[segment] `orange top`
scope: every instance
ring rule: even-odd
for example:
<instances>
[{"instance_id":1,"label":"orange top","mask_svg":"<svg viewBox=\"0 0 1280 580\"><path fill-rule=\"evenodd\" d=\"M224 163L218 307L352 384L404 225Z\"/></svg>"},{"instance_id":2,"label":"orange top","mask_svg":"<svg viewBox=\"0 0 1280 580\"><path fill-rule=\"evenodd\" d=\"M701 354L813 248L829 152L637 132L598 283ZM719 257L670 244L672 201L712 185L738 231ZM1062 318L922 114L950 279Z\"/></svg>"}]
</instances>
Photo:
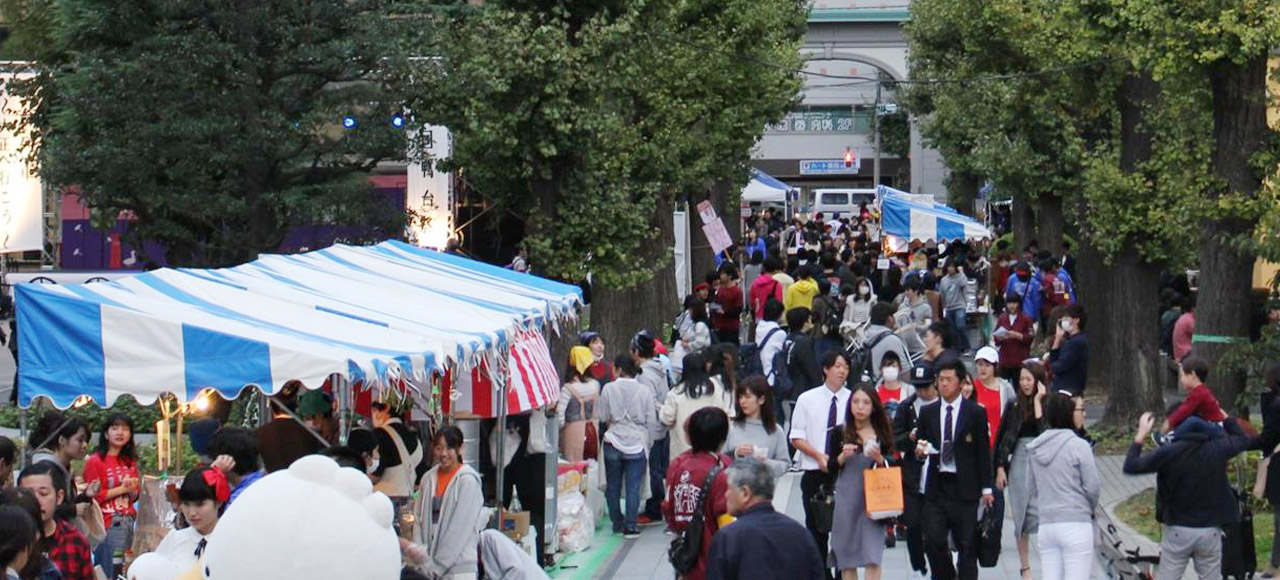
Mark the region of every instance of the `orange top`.
<instances>
[{"instance_id":1,"label":"orange top","mask_svg":"<svg viewBox=\"0 0 1280 580\"><path fill-rule=\"evenodd\" d=\"M447 489L453 478L459 470L461 466L461 463L457 463L452 470L447 471L441 470L437 472L437 479L434 494L437 497L442 497Z\"/></svg>"}]
</instances>

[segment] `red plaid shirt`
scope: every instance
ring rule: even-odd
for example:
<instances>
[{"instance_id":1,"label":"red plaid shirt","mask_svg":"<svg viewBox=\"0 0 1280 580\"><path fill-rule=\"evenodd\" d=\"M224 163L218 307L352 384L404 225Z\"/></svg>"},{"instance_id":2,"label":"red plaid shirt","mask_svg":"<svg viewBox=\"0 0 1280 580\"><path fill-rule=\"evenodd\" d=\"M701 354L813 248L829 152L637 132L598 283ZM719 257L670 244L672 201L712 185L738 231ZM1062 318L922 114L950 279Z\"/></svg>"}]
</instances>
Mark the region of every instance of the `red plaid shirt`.
<instances>
[{"instance_id":1,"label":"red plaid shirt","mask_svg":"<svg viewBox=\"0 0 1280 580\"><path fill-rule=\"evenodd\" d=\"M59 520L54 536L55 543L49 552L48 557L62 574L63 580L94 580L95 576L92 569L92 553L88 542L84 535L68 522Z\"/></svg>"}]
</instances>

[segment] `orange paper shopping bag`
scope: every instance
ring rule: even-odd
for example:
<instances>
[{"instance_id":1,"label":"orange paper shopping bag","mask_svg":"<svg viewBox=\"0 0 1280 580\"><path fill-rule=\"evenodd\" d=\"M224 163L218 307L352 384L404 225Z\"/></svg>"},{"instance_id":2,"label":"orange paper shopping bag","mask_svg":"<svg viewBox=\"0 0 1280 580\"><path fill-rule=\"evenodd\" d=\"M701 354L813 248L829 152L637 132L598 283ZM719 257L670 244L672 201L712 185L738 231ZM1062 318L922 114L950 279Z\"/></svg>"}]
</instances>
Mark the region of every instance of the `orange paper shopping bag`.
<instances>
[{"instance_id":1,"label":"orange paper shopping bag","mask_svg":"<svg viewBox=\"0 0 1280 580\"><path fill-rule=\"evenodd\" d=\"M904 510L904 500L901 467L873 467L864 471L864 491L867 514L872 519L879 520L894 517L902 514Z\"/></svg>"}]
</instances>

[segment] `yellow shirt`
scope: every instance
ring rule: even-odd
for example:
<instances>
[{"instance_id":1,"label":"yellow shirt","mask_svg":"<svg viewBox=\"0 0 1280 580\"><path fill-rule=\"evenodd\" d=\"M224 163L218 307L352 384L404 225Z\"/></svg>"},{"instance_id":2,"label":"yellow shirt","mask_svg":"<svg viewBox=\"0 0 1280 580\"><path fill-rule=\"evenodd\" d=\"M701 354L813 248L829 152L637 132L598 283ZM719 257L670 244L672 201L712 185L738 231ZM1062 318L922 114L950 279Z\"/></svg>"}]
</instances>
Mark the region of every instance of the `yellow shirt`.
<instances>
[{"instance_id":1,"label":"yellow shirt","mask_svg":"<svg viewBox=\"0 0 1280 580\"><path fill-rule=\"evenodd\" d=\"M803 279L796 282L787 289L784 296L784 306L787 311L800 307L812 309L813 298L818 294L818 286L817 282L811 279Z\"/></svg>"}]
</instances>

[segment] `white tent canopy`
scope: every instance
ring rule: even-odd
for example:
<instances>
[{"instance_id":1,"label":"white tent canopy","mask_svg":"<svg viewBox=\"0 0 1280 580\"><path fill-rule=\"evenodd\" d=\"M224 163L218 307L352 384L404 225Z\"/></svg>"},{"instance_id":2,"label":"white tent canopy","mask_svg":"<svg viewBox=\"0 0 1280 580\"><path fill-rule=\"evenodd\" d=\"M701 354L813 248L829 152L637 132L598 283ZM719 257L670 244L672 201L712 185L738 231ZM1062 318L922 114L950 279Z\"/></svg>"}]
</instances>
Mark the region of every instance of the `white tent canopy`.
<instances>
[{"instance_id":1,"label":"white tent canopy","mask_svg":"<svg viewBox=\"0 0 1280 580\"><path fill-rule=\"evenodd\" d=\"M108 407L123 393L148 404L166 392L185 402L209 388L231 398L250 385L272 394L293 380L313 389L335 374L371 385L401 380L416 386L425 386L433 373L455 367L468 368L484 359L503 360L518 334L574 318L582 300L580 288L393 241L367 247L337 246L300 255L268 256L241 266L218 270L164 269L116 281L81 285L17 285L20 405L42 395L64 409L83 394Z\"/></svg>"},{"instance_id":2,"label":"white tent canopy","mask_svg":"<svg viewBox=\"0 0 1280 580\"><path fill-rule=\"evenodd\" d=\"M786 199L786 194L790 186L757 169L752 168L751 172L752 178L741 192L741 203L745 204L753 202L772 203L784 203Z\"/></svg>"}]
</instances>

